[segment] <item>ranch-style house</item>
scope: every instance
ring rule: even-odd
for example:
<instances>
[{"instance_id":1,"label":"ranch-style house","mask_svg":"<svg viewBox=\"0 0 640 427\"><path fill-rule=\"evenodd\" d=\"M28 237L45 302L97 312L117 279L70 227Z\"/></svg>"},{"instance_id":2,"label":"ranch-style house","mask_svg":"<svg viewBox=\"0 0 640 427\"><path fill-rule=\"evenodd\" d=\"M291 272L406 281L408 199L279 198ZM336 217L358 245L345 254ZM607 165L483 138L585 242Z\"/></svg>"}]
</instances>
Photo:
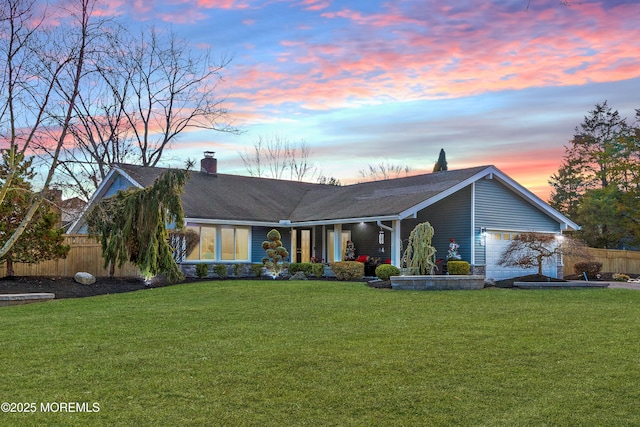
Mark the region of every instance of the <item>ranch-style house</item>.
<instances>
[{"instance_id":1,"label":"ranch-style house","mask_svg":"<svg viewBox=\"0 0 640 427\"><path fill-rule=\"evenodd\" d=\"M503 249L519 232L534 231L559 235L566 230L576 230L580 227L494 166L481 166L378 181L339 186L235 175L219 173L213 153L207 152L201 162L201 171L191 171L182 197L186 226L199 234L199 245L180 263L187 273L198 263L259 264L265 254L261 245L272 228L280 230L284 247L288 248L290 262L307 262L311 260L329 262L343 260L347 243L351 241L356 249L356 258L363 261L367 259L401 266L402 249L416 224L428 221L434 228L433 246L437 249L437 258L445 259L451 237L457 242L462 259L469 262L473 273L497 280L534 272L498 266L498 261ZM120 164L113 167L88 203L85 213L97 202L125 188L150 186L167 168ZM562 277L561 258L544 265L544 274L551 277ZM70 233L86 233L84 214L71 226Z\"/></svg>"}]
</instances>

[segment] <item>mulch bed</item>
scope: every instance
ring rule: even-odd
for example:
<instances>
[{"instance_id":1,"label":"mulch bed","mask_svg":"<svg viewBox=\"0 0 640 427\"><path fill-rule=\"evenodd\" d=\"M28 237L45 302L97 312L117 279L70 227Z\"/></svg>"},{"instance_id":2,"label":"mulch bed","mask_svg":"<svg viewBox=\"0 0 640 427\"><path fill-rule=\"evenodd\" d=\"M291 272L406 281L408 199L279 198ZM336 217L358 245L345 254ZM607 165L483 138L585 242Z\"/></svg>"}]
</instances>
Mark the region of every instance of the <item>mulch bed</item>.
<instances>
[{"instance_id":1,"label":"mulch bed","mask_svg":"<svg viewBox=\"0 0 640 427\"><path fill-rule=\"evenodd\" d=\"M134 291L156 287L166 286L168 283L161 282L145 283L144 280L137 278L97 278L96 284L88 285L79 284L72 279L74 278L60 277L5 277L0 279L0 294L14 294L39 292L54 293L56 299L87 297L96 295L111 294Z\"/></svg>"},{"instance_id":2,"label":"mulch bed","mask_svg":"<svg viewBox=\"0 0 640 427\"><path fill-rule=\"evenodd\" d=\"M135 291L171 285L164 281L158 280L148 283L139 278L97 278L96 284L88 285L83 285L76 282L72 278L62 277L5 277L0 279L0 294L13 294L41 292L54 293L56 299L77 298L108 294L112 294ZM508 288L513 287L513 281L547 281L547 276L529 275L496 282L494 286ZM368 280L365 285L377 289L391 289L391 281ZM212 279L186 278L181 284ZM601 280L611 280L610 274L603 273ZM563 281L551 278L550 281ZM335 278L330 279L324 278L324 280L335 280ZM257 280L267 280L265 279L253 279Z\"/></svg>"},{"instance_id":3,"label":"mulch bed","mask_svg":"<svg viewBox=\"0 0 640 427\"><path fill-rule=\"evenodd\" d=\"M28 277L8 277L0 278L0 294L43 293L55 293L55 299L78 298L135 291L172 285L165 281L154 279L150 284L139 278L111 278L105 277L97 278L96 283L89 285L85 285L75 282L73 278L61 277ZM211 280L213 279L187 278L178 284L180 284ZM244 278L241 280L274 280L270 278ZM386 287L391 288L390 282L386 282L389 286L377 285L371 287ZM335 278L323 278L319 280L335 281ZM238 280L233 278L221 280Z\"/></svg>"}]
</instances>

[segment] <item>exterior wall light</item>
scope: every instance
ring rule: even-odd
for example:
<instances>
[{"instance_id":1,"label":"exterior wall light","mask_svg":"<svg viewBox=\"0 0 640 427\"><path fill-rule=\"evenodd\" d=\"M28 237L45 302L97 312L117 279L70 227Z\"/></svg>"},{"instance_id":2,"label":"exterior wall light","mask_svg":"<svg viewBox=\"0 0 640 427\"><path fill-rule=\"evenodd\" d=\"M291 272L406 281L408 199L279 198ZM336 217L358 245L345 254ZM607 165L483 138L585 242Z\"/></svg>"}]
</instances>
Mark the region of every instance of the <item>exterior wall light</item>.
<instances>
[{"instance_id":1,"label":"exterior wall light","mask_svg":"<svg viewBox=\"0 0 640 427\"><path fill-rule=\"evenodd\" d=\"M487 231L486 227L481 227L480 230L480 244L481 246L485 246L486 245Z\"/></svg>"}]
</instances>

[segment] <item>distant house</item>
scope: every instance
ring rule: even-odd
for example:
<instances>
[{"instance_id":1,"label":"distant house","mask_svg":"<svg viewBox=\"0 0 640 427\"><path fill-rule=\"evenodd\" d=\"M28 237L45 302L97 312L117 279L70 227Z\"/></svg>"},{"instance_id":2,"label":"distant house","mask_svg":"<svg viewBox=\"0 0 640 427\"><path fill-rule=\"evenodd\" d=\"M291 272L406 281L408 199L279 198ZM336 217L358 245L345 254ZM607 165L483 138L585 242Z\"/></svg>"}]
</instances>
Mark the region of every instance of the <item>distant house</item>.
<instances>
[{"instance_id":1,"label":"distant house","mask_svg":"<svg viewBox=\"0 0 640 427\"><path fill-rule=\"evenodd\" d=\"M77 197L67 198L69 199L63 199L63 194L62 190L54 188L49 190L53 199L53 206L59 211L61 215L60 221L63 228L66 229L71 226L71 224L78 220L84 209L87 204L85 201Z\"/></svg>"},{"instance_id":2,"label":"distant house","mask_svg":"<svg viewBox=\"0 0 640 427\"><path fill-rule=\"evenodd\" d=\"M199 233L201 243L182 262L183 266L198 263L214 263L245 264L261 262L265 252L261 246L269 230L276 228L281 232L283 243L289 250L291 262L306 262L313 258L327 262L341 260L348 240L355 245L357 258L373 257L400 267L403 247L416 224L429 221L435 230L433 242L439 258L446 258L450 237L460 245L459 254L471 264L473 272L496 280L525 274L522 269L504 268L497 264L502 251L512 238L520 232L535 231L560 235L565 230L577 230L579 226L552 208L528 190L493 166L484 166L343 186L336 186L225 174L217 173L217 161L210 152L201 162L201 171L191 171L182 199L187 227ZM121 164L111 170L89 202L88 209L103 198L111 196L125 188L149 186L168 169ZM562 276L561 259L545 265L544 273L552 278ZM85 220L81 217L71 226L70 233L86 232Z\"/></svg>"}]
</instances>

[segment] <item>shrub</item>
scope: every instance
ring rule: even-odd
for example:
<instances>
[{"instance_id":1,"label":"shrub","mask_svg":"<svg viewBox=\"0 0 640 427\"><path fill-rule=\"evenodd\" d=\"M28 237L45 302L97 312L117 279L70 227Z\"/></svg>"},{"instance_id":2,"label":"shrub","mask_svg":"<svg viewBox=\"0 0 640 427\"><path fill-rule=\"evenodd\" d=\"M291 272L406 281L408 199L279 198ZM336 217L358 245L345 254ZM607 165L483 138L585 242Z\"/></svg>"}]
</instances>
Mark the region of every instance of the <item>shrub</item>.
<instances>
[{"instance_id":1,"label":"shrub","mask_svg":"<svg viewBox=\"0 0 640 427\"><path fill-rule=\"evenodd\" d=\"M585 261L574 264L574 272L581 275L586 272L587 277L591 279L595 279L601 271L602 267L602 263L595 261Z\"/></svg>"},{"instance_id":2,"label":"shrub","mask_svg":"<svg viewBox=\"0 0 640 427\"><path fill-rule=\"evenodd\" d=\"M314 263L312 265L312 274L317 278L321 278L324 274L324 264Z\"/></svg>"},{"instance_id":3,"label":"shrub","mask_svg":"<svg viewBox=\"0 0 640 427\"><path fill-rule=\"evenodd\" d=\"M447 261L447 272L452 275L470 275L470 264L465 261Z\"/></svg>"},{"instance_id":4,"label":"shrub","mask_svg":"<svg viewBox=\"0 0 640 427\"><path fill-rule=\"evenodd\" d=\"M198 264L195 266L196 276L199 278L204 278L208 276L209 264Z\"/></svg>"},{"instance_id":5,"label":"shrub","mask_svg":"<svg viewBox=\"0 0 640 427\"><path fill-rule=\"evenodd\" d=\"M613 274L612 278L614 281L627 282L628 282L630 278L631 277L627 275L622 273L615 273L617 274Z\"/></svg>"},{"instance_id":6,"label":"shrub","mask_svg":"<svg viewBox=\"0 0 640 427\"><path fill-rule=\"evenodd\" d=\"M339 280L360 280L364 275L364 264L356 261L341 261L339 262L334 262L329 264L332 271L336 274L336 278Z\"/></svg>"},{"instance_id":7,"label":"shrub","mask_svg":"<svg viewBox=\"0 0 640 427\"><path fill-rule=\"evenodd\" d=\"M273 229L267 233L267 240L262 243L262 248L265 250L266 256L263 260L264 265L271 270L275 274L280 272L279 262L289 256L288 250L282 246L281 235L279 231L275 229Z\"/></svg>"},{"instance_id":8,"label":"shrub","mask_svg":"<svg viewBox=\"0 0 640 427\"><path fill-rule=\"evenodd\" d=\"M223 264L217 264L219 265L215 265L213 268L214 273L220 278L226 278L227 276L227 266Z\"/></svg>"},{"instance_id":9,"label":"shrub","mask_svg":"<svg viewBox=\"0 0 640 427\"><path fill-rule=\"evenodd\" d=\"M264 264L259 263L261 264L252 264L250 267L251 273L256 277L260 277L262 274Z\"/></svg>"},{"instance_id":10,"label":"shrub","mask_svg":"<svg viewBox=\"0 0 640 427\"><path fill-rule=\"evenodd\" d=\"M396 276L400 274L400 269L392 265L388 264L383 264L378 266L375 270L375 274L379 279L384 281L388 280L392 276Z\"/></svg>"},{"instance_id":11,"label":"shrub","mask_svg":"<svg viewBox=\"0 0 640 427\"><path fill-rule=\"evenodd\" d=\"M309 262L304 262L302 263L290 263L288 268L291 275L293 275L298 272L302 272L306 275L304 276L309 276L312 272L312 268L313 264Z\"/></svg>"}]
</instances>

